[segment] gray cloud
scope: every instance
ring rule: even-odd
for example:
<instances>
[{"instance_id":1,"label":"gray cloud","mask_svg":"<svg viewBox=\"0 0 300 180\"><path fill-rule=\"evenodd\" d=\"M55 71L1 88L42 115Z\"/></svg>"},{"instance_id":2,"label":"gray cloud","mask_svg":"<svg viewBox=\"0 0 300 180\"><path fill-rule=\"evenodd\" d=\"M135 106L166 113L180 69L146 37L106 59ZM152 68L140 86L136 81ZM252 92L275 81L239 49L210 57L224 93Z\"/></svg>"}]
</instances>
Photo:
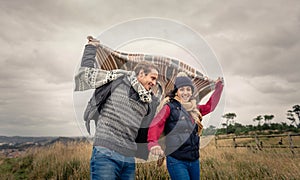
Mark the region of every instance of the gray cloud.
<instances>
[{"instance_id":1,"label":"gray cloud","mask_svg":"<svg viewBox=\"0 0 300 180\"><path fill-rule=\"evenodd\" d=\"M275 121L285 120L285 112L295 104L300 104L299 76L299 57L300 40L297 34L300 30L300 4L295 0L255 1L243 1L233 0L222 3L215 1L192 1L185 3L170 1L121 1L113 0L109 2L103 1L40 1L36 0L22 1L1 1L0 14L0 42L1 46L0 97L0 134L9 135L81 135L74 110L72 93L74 72L80 61L87 34L97 36L103 31L113 25L132 19L153 16L171 19L187 25L204 37L217 56L224 72L226 99L226 106L224 112L235 112L238 116L237 120L247 124L253 123L252 119L260 114L275 114Z\"/></svg>"}]
</instances>

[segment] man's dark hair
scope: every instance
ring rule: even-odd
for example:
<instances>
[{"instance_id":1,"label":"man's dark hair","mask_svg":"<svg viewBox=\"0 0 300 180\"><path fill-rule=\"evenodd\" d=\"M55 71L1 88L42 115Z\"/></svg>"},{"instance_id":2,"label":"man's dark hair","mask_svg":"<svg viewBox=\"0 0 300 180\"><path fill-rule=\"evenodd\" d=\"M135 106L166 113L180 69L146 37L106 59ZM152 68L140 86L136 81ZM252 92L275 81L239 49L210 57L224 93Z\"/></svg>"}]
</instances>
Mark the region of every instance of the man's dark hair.
<instances>
[{"instance_id":1,"label":"man's dark hair","mask_svg":"<svg viewBox=\"0 0 300 180\"><path fill-rule=\"evenodd\" d=\"M157 70L159 73L159 71L158 67L154 64L150 62L146 61L142 61L140 62L135 66L134 70L137 76L141 70L144 70L145 75L146 75L153 69Z\"/></svg>"}]
</instances>

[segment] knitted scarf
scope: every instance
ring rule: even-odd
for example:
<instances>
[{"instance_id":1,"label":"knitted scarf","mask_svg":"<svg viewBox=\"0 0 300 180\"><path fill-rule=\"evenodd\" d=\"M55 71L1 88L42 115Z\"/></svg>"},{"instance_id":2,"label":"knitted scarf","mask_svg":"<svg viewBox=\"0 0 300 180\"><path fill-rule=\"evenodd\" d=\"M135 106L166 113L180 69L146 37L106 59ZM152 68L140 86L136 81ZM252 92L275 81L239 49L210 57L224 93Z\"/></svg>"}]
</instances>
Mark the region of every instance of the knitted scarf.
<instances>
[{"instance_id":1,"label":"knitted scarf","mask_svg":"<svg viewBox=\"0 0 300 180\"><path fill-rule=\"evenodd\" d=\"M142 84L138 81L134 72L133 73L131 76L128 76L129 82L130 80L131 85L136 92L138 92L139 96L141 100L142 101L147 103L151 103L152 99L151 94L151 90L147 91Z\"/></svg>"},{"instance_id":2,"label":"knitted scarf","mask_svg":"<svg viewBox=\"0 0 300 180\"><path fill-rule=\"evenodd\" d=\"M182 102L180 98L177 96L175 96L174 99L176 99L185 109L185 110L189 112L192 117L195 121L195 122L198 126L198 135L200 136L202 134L203 126L201 122L202 120L202 116L201 114L197 108L196 100L194 99L192 99L188 102ZM169 97L165 97L167 98L163 99L157 109L157 112L162 109L162 107L170 101L170 99Z\"/></svg>"},{"instance_id":3,"label":"knitted scarf","mask_svg":"<svg viewBox=\"0 0 300 180\"><path fill-rule=\"evenodd\" d=\"M185 110L189 112L192 117L195 121L198 126L198 135L200 136L202 132L203 126L201 122L202 120L202 116L198 109L197 108L196 100L194 99L189 100L191 101L186 102L182 102L178 96L175 96L174 99L176 99L179 103L180 101L181 105L185 108Z\"/></svg>"}]
</instances>

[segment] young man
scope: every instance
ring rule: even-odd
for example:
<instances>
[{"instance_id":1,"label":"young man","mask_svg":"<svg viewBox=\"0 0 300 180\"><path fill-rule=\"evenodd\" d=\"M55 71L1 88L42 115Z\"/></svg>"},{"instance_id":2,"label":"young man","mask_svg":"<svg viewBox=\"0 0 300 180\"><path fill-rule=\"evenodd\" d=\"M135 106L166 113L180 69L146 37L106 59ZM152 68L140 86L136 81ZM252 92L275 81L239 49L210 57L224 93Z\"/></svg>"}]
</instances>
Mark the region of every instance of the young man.
<instances>
[{"instance_id":1,"label":"young man","mask_svg":"<svg viewBox=\"0 0 300 180\"><path fill-rule=\"evenodd\" d=\"M135 162L134 158L137 147L135 140L143 118L149 113L149 103L151 103L153 96L151 92L151 88L156 85L156 81L158 77L158 70L156 66L149 62L144 62L138 63L133 71L115 70L111 71L107 71L95 68L95 64L96 49L100 42L92 39L85 47L80 69L78 78L76 88L83 90L98 87L112 81L113 84L116 79L122 78L121 84L119 82L106 100L99 113L94 140L93 149L90 163L91 179L135 179Z\"/></svg>"}]
</instances>

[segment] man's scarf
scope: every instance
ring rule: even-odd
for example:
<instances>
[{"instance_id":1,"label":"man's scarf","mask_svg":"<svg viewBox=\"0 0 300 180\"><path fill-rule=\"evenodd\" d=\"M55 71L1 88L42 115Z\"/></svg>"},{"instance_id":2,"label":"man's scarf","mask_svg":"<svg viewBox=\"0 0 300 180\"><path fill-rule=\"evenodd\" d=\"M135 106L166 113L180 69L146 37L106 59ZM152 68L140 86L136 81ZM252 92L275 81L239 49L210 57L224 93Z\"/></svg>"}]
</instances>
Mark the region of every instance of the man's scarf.
<instances>
[{"instance_id":1,"label":"man's scarf","mask_svg":"<svg viewBox=\"0 0 300 180\"><path fill-rule=\"evenodd\" d=\"M139 96L141 100L141 101L149 103L151 103L152 99L151 94L151 90L147 91L142 84L138 81L136 76L135 73L128 77L128 78L131 84L131 85L136 92L138 92Z\"/></svg>"}]
</instances>

